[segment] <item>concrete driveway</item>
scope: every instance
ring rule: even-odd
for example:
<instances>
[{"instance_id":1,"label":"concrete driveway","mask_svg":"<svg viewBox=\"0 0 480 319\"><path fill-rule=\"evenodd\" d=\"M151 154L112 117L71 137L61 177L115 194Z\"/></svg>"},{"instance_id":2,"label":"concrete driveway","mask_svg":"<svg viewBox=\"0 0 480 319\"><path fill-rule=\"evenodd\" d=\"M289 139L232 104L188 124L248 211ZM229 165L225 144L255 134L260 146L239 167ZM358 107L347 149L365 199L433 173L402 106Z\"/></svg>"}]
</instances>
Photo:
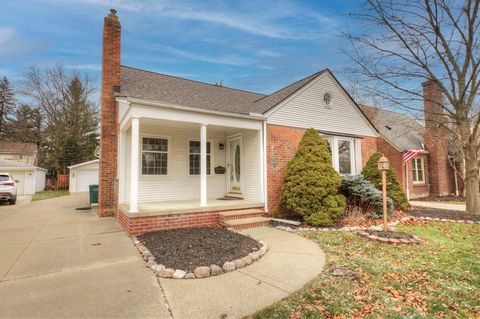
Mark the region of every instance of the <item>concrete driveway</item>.
<instances>
[{"instance_id":1,"label":"concrete driveway","mask_svg":"<svg viewBox=\"0 0 480 319\"><path fill-rule=\"evenodd\" d=\"M157 280L147 268L129 239L113 218L99 219L94 212L74 210L78 207L86 206L87 199L86 195L77 195L34 202L30 204L0 207L0 318L31 317L48 317L52 318L65 317L144 317L171 318L164 302Z\"/></svg>"},{"instance_id":2,"label":"concrete driveway","mask_svg":"<svg viewBox=\"0 0 480 319\"><path fill-rule=\"evenodd\" d=\"M122 318L135 317L187 319L218 318L242 318L284 298L307 283L322 271L326 258L318 245L302 237L270 228L258 228L245 231L254 237L267 243L270 249L262 259L247 267L219 276L195 280L157 279L151 270L147 269L144 262L128 237L113 218L98 218L95 212L74 209L86 206L87 196L83 194L40 201L18 206L0 206L0 318L36 317L61 318L70 317L107 318Z\"/></svg>"}]
</instances>

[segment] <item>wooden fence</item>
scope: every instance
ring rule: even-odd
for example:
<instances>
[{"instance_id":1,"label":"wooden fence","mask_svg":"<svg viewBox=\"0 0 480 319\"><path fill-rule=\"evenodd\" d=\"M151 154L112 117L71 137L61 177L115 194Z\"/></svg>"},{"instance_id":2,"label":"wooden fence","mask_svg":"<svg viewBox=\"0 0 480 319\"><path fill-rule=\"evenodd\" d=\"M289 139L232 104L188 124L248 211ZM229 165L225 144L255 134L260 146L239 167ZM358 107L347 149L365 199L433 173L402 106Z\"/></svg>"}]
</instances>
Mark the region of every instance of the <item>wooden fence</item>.
<instances>
[{"instance_id":1,"label":"wooden fence","mask_svg":"<svg viewBox=\"0 0 480 319\"><path fill-rule=\"evenodd\" d=\"M56 185L56 189L59 190L67 190L69 187L69 175L67 174L58 174L57 176Z\"/></svg>"}]
</instances>

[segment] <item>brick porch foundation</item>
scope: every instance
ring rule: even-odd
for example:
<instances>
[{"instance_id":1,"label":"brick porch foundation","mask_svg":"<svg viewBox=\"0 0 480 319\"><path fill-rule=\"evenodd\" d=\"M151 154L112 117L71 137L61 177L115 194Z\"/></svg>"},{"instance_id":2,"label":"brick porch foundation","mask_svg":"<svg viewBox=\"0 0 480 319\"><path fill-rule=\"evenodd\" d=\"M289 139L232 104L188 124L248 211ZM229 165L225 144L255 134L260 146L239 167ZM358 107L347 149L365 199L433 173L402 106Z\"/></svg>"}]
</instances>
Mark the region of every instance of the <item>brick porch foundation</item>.
<instances>
[{"instance_id":1,"label":"brick porch foundation","mask_svg":"<svg viewBox=\"0 0 480 319\"><path fill-rule=\"evenodd\" d=\"M194 227L220 227L222 224L219 214L223 212L229 212L243 209L231 209L203 212L196 212L155 215L149 215L141 214L141 216L131 217L118 208L116 215L117 220L129 236L136 236L148 232L159 230ZM263 206L258 208L263 210Z\"/></svg>"}]
</instances>

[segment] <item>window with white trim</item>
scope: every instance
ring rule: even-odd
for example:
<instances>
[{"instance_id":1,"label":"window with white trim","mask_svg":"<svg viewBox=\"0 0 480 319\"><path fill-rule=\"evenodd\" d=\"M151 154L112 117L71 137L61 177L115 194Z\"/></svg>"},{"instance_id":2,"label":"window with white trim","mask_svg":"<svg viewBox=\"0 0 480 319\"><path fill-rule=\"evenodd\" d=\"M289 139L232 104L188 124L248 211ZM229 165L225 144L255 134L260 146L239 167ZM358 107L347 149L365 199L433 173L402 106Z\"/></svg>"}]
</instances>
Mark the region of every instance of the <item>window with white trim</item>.
<instances>
[{"instance_id":1,"label":"window with white trim","mask_svg":"<svg viewBox=\"0 0 480 319\"><path fill-rule=\"evenodd\" d=\"M412 166L413 182L417 184L420 184L425 183L425 177L424 162L424 158L422 157L417 157L412 159Z\"/></svg>"},{"instance_id":2,"label":"window with white trim","mask_svg":"<svg viewBox=\"0 0 480 319\"><path fill-rule=\"evenodd\" d=\"M189 174L192 175L200 175L200 141L189 141ZM207 170L207 175L211 175L211 142L209 141L208 140L206 150L207 148L207 164L206 162Z\"/></svg>"},{"instance_id":3,"label":"window with white trim","mask_svg":"<svg viewBox=\"0 0 480 319\"><path fill-rule=\"evenodd\" d=\"M327 144L328 150L332 158L332 164L336 171L343 175L350 174L355 174L355 160L354 143L354 139L338 137L334 136L326 136L328 137L323 137Z\"/></svg>"},{"instance_id":4,"label":"window with white trim","mask_svg":"<svg viewBox=\"0 0 480 319\"><path fill-rule=\"evenodd\" d=\"M168 151L169 143L168 139L164 138L160 138L142 137L142 175L168 175Z\"/></svg>"}]
</instances>

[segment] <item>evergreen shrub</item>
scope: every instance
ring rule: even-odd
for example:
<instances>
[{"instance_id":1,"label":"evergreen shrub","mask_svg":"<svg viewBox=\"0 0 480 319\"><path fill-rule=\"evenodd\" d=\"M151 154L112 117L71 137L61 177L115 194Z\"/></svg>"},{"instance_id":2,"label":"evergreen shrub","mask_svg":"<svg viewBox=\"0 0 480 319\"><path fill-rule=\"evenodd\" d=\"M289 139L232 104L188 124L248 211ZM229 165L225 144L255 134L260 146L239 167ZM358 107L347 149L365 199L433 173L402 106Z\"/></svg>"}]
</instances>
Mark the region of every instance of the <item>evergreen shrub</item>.
<instances>
[{"instance_id":1,"label":"evergreen shrub","mask_svg":"<svg viewBox=\"0 0 480 319\"><path fill-rule=\"evenodd\" d=\"M409 205L405 194L392 168L387 171L387 196L393 200L394 207L399 210L405 210ZM370 181L378 190L382 190L382 176L381 171L378 170L378 160L384 155L378 152L373 154L367 162L362 172L362 174L366 180Z\"/></svg>"},{"instance_id":2,"label":"evergreen shrub","mask_svg":"<svg viewBox=\"0 0 480 319\"><path fill-rule=\"evenodd\" d=\"M327 144L314 128L307 130L301 140L296 154L288 164L284 179L284 182L280 204L283 209L302 217L304 221L314 226L328 226L332 225L334 219L338 217L343 213L346 203L346 198L338 192L342 179L332 166L332 159L328 151Z\"/></svg>"}]
</instances>

